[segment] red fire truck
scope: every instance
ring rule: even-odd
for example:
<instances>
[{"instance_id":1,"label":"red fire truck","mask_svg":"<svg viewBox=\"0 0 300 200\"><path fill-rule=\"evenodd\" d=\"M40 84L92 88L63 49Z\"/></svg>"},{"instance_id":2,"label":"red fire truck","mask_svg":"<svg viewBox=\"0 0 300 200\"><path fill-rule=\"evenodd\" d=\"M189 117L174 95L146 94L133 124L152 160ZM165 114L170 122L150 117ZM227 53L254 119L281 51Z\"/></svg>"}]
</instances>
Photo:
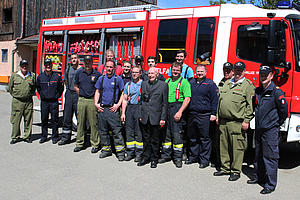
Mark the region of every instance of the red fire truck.
<instances>
[{"instance_id":1,"label":"red fire truck","mask_svg":"<svg viewBox=\"0 0 300 200\"><path fill-rule=\"evenodd\" d=\"M95 68L103 63L105 49L114 49L116 59L120 64L126 60L132 61L136 55L143 55L145 59L149 56L157 56L159 69L162 74L167 76L170 66L173 61L177 50L183 49L187 51L186 63L193 68L199 63L204 61L207 65L208 77L213 79L217 83L221 80L223 63L227 61L233 63L242 61L247 65L246 77L258 86L258 73L260 64L264 62L271 63L275 68L274 82L284 91L289 105L289 117L281 128L282 132L287 136L287 141L300 141L300 25L300 12L291 6L294 4L281 5L284 8L272 10L262 9L249 4L225 4L218 6L211 6L168 9L159 9L154 6L138 6L78 12L75 17L47 19L43 20L41 25L37 59L37 73L41 72L43 68L43 59L52 58L54 65L54 69L63 74L71 53L75 52L79 54L81 58L85 55L92 55ZM146 70L149 66L144 66Z\"/></svg>"}]
</instances>

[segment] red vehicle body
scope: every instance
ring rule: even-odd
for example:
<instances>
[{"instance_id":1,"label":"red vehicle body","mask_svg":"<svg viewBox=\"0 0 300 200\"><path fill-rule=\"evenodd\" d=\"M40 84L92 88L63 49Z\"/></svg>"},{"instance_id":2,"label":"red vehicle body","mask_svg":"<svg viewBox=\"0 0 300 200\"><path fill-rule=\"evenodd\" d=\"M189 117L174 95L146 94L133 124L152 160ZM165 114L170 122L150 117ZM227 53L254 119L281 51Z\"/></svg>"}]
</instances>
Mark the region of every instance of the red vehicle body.
<instances>
[{"instance_id":1,"label":"red vehicle body","mask_svg":"<svg viewBox=\"0 0 300 200\"><path fill-rule=\"evenodd\" d=\"M37 74L43 70L43 60L47 57L52 59L56 70L63 75L72 52L77 52L81 58L85 55L92 55L95 68L103 63L105 50L110 49L114 50L116 59L119 64L126 60L132 61L136 55L142 55L145 59L149 56L157 56L160 72L167 77L168 72L177 50L184 49L187 53L186 63L194 69L197 64L206 63L208 71L207 76L217 83L223 78L222 69L223 63L228 62L234 63L240 61L244 62L247 66L246 77L257 86L259 82L258 74L260 65L266 62L272 64L275 69L274 81L285 93L289 106L289 117L281 129L284 133L288 132L288 141L300 140L300 75L299 52L300 32L299 11L292 9L285 9L269 10L258 8L252 5L244 4L239 5L225 4L220 6L212 6L169 9L155 9L141 8L137 11L131 11L132 7L128 7L127 11L117 12L117 8L112 12L104 13L100 10L87 13L100 13L96 14L64 18L46 19L42 21L37 60ZM143 67L147 70L147 64Z\"/></svg>"}]
</instances>

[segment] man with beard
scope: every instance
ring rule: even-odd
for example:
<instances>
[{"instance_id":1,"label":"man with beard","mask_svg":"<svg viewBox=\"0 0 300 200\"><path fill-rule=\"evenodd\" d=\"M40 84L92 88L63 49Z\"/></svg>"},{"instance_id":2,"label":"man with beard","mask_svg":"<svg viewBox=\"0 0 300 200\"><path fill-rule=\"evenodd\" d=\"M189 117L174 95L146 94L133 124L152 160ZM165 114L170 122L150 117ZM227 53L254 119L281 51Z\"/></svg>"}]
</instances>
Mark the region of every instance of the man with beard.
<instances>
[{"instance_id":1,"label":"man with beard","mask_svg":"<svg viewBox=\"0 0 300 200\"><path fill-rule=\"evenodd\" d=\"M125 147L124 142L121 131L122 127L120 119L120 107L122 103L123 96L121 95L123 91L124 87L124 83L121 77L114 75L115 68L116 68L115 64L112 60L108 60L105 65L106 70L106 74L100 77L95 85L96 89L97 89L95 94L94 103L97 109L98 113L98 126L102 147L101 154L100 152L99 158L105 158L112 155L112 150L111 146L109 130L113 131L112 132L113 140L116 152L116 155L119 161L124 161L125 157Z\"/></svg>"}]
</instances>

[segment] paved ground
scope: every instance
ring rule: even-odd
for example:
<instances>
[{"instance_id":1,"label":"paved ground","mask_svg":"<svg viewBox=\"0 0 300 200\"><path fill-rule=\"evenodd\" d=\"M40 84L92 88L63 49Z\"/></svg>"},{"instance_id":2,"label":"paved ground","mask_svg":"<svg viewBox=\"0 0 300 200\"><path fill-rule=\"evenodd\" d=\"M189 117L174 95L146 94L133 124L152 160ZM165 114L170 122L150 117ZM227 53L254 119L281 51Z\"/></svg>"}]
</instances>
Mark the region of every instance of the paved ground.
<instances>
[{"instance_id":1,"label":"paved ground","mask_svg":"<svg viewBox=\"0 0 300 200\"><path fill-rule=\"evenodd\" d=\"M264 196L259 194L261 187L257 185L247 185L247 173L252 170L244 166L244 172L239 180L235 182L229 182L226 177L212 177L214 169L209 167L203 170L199 169L197 165L185 166L181 169L177 169L170 163L159 165L157 169L152 169L148 166L139 167L133 162L118 162L115 157L99 160L98 155L92 155L89 148L78 153L73 153L74 143L64 146L53 145L50 141L42 145L38 143L40 132L40 117L39 113L35 112L34 119L33 136L34 140L33 144L21 143L9 145L11 125L9 121L11 97L6 92L0 92L0 111L1 115L0 126L2 130L0 136L0 199L18 199L43 200L70 199L74 200L81 199L174 199L282 199L299 199L300 193L300 148L294 145L282 146L281 155L278 186L276 191L270 195ZM39 104L35 98L35 105Z\"/></svg>"}]
</instances>

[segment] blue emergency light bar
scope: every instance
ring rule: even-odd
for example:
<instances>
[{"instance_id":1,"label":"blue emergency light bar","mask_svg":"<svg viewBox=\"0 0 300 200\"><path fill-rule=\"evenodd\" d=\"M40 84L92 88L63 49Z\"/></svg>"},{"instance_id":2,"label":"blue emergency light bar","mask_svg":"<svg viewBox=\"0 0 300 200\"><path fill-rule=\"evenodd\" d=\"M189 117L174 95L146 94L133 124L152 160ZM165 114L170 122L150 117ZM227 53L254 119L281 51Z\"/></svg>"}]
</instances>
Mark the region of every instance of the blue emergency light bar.
<instances>
[{"instance_id":1,"label":"blue emergency light bar","mask_svg":"<svg viewBox=\"0 0 300 200\"><path fill-rule=\"evenodd\" d=\"M282 9L288 9L293 7L292 1L278 1L277 6L275 7Z\"/></svg>"}]
</instances>

